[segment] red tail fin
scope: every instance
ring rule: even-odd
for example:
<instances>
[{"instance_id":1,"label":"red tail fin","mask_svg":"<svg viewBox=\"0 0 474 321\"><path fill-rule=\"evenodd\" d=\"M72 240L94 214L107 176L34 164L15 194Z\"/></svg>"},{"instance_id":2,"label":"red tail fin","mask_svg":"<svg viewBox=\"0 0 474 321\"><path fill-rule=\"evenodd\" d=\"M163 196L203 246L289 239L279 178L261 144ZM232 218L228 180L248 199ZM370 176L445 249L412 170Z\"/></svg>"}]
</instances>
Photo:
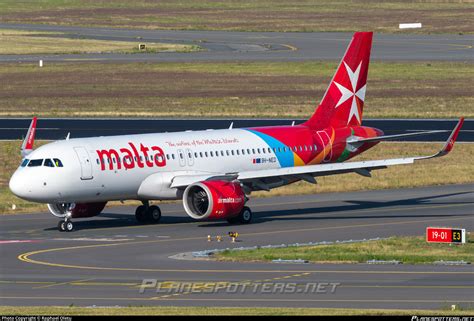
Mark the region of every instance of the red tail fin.
<instances>
[{"instance_id":1,"label":"red tail fin","mask_svg":"<svg viewBox=\"0 0 474 321\"><path fill-rule=\"evenodd\" d=\"M321 102L313 115L305 124L314 129L323 129L329 127L344 127L349 125L353 125L357 126L361 124L366 88L366 84L372 41L373 32L356 32L353 37L339 66Z\"/></svg>"},{"instance_id":2,"label":"red tail fin","mask_svg":"<svg viewBox=\"0 0 474 321\"><path fill-rule=\"evenodd\" d=\"M22 157L24 157L30 153L33 149L34 142L35 136L36 131L37 117L33 117L32 122L31 120L30 126L28 130L27 135L24 140L21 147L21 153Z\"/></svg>"}]
</instances>

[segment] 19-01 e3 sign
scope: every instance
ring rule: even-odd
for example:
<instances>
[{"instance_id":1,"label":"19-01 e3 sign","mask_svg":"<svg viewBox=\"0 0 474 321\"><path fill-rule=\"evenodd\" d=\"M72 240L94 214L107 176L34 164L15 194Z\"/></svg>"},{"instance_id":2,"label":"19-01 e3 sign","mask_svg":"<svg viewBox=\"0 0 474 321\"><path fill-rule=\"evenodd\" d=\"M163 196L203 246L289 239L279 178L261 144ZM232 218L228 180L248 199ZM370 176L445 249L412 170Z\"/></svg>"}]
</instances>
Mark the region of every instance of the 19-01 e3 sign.
<instances>
[{"instance_id":1,"label":"19-01 e3 sign","mask_svg":"<svg viewBox=\"0 0 474 321\"><path fill-rule=\"evenodd\" d=\"M431 227L427 227L426 232L426 238L427 242L451 243L465 243L465 229L453 228L445 228Z\"/></svg>"}]
</instances>

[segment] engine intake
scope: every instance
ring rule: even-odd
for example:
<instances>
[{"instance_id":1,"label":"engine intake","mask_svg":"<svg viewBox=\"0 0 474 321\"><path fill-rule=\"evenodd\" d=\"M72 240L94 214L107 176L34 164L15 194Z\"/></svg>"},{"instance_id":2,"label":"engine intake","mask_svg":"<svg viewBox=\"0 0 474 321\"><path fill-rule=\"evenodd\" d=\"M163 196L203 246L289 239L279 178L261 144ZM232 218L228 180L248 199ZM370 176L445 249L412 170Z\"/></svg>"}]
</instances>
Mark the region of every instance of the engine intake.
<instances>
[{"instance_id":1,"label":"engine intake","mask_svg":"<svg viewBox=\"0 0 474 321\"><path fill-rule=\"evenodd\" d=\"M238 215L244 206L246 200L245 195L241 187L239 182L232 182L218 180L214 181L204 181L195 183L188 186L184 192L183 197L183 203L186 213L191 217L198 220L213 219L226 219L234 217Z\"/></svg>"}]
</instances>

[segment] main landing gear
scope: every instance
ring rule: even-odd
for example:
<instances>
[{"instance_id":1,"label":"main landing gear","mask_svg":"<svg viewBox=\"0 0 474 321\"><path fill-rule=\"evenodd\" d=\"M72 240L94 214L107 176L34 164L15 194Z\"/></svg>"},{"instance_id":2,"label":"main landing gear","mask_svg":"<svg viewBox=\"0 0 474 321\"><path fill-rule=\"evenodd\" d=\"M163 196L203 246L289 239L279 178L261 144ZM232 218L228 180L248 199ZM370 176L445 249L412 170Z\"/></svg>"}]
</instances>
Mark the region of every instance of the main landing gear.
<instances>
[{"instance_id":1,"label":"main landing gear","mask_svg":"<svg viewBox=\"0 0 474 321\"><path fill-rule=\"evenodd\" d=\"M230 224L248 224L251 222L252 218L252 213L249 207L244 206L238 216L231 218L227 220Z\"/></svg>"},{"instance_id":2,"label":"main landing gear","mask_svg":"<svg viewBox=\"0 0 474 321\"><path fill-rule=\"evenodd\" d=\"M140 223L144 223L155 224L159 222L161 218L161 211L159 207L154 205L150 206L148 201L144 201L142 205L137 207L136 211L135 212L135 216L138 222Z\"/></svg>"}]
</instances>

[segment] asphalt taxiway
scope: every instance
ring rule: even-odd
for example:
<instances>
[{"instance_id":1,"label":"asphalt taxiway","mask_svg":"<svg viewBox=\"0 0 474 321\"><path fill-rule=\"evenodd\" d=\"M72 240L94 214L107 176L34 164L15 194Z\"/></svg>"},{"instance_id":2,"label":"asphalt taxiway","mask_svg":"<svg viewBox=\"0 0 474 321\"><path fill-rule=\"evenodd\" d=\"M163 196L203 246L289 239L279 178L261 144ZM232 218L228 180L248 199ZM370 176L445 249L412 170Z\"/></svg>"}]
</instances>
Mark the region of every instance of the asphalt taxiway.
<instances>
[{"instance_id":1,"label":"asphalt taxiway","mask_svg":"<svg viewBox=\"0 0 474 321\"><path fill-rule=\"evenodd\" d=\"M252 199L249 203L254 212L254 224L231 226L223 222L196 222L187 217L180 203L162 204L163 220L159 225L138 225L131 214L135 209L127 206L107 208L102 216L75 221L76 230L69 233L57 232L57 219L46 213L0 216L0 305L48 305L113 306L146 305L331 307L424 309L448 307L452 304L472 308L474 304L474 270L473 266L334 264L291 264L254 262L244 263L220 262L204 260L186 260L171 258L176 254L199 250L285 243L328 241L384 237L395 235L423 235L427 226L452 226L465 228L470 232L474 227L474 184L407 189L334 193ZM170 285L178 282L193 284L248 284L247 291L209 293L188 291L168 292ZM317 283L338 283L334 293L265 291L257 286L264 284L296 284L303 287ZM169 286L139 293L143 279L155 279ZM231 243L226 234L232 230L240 233L237 243ZM207 242L207 235L224 235L223 242Z\"/></svg>"},{"instance_id":2,"label":"asphalt taxiway","mask_svg":"<svg viewBox=\"0 0 474 321\"><path fill-rule=\"evenodd\" d=\"M253 32L207 31L153 30L143 30L46 25L10 24L0 24L0 28L7 29L31 30L57 33L56 37L142 42L140 43L158 42L188 44L197 44L205 50L189 53L164 52L155 54L128 54L106 53L68 54L25 55L0 55L0 62L22 62L43 60L60 62L81 61L116 62L176 62L241 61L299 61L340 59L353 33L333 32ZM372 60L395 61L461 61L472 62L474 58L474 36L449 34L441 35L386 34L375 33Z\"/></svg>"}]
</instances>

